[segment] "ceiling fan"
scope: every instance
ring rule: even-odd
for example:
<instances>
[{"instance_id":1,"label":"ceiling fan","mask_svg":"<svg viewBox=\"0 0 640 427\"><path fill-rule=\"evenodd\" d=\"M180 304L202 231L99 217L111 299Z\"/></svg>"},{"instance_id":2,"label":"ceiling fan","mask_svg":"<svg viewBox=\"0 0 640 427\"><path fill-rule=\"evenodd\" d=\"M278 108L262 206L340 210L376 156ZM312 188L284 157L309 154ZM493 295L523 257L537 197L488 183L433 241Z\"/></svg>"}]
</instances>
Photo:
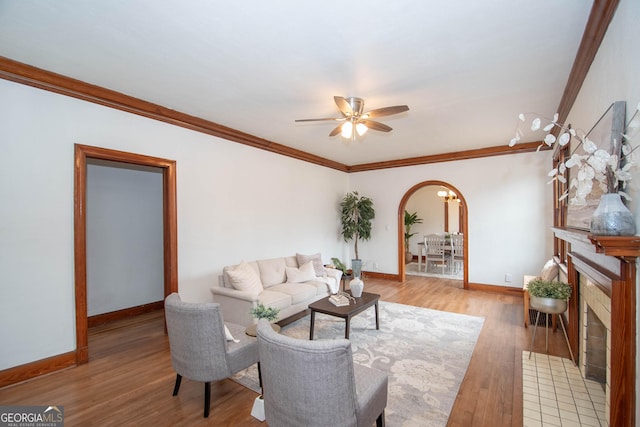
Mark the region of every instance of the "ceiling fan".
<instances>
[{"instance_id":1,"label":"ceiling fan","mask_svg":"<svg viewBox=\"0 0 640 427\"><path fill-rule=\"evenodd\" d=\"M345 138L355 140L356 135L361 136L369 129L385 132L390 132L392 128L382 123L370 119L401 113L410 109L407 105L403 105L387 107L376 109L363 113L364 106L364 102L363 98L351 97L334 96L334 100L343 117L335 118L301 119L295 120L295 122L328 121L334 121L343 122L330 132L329 136L334 136L340 134Z\"/></svg>"}]
</instances>

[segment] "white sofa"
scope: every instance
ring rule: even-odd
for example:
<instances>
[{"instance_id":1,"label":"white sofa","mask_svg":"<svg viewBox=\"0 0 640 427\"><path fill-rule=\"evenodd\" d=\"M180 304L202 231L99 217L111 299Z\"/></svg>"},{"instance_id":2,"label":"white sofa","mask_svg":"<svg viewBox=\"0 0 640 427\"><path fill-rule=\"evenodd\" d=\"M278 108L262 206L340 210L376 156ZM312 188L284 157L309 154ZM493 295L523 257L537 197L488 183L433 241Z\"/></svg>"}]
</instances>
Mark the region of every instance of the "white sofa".
<instances>
[{"instance_id":1,"label":"white sofa","mask_svg":"<svg viewBox=\"0 0 640 427\"><path fill-rule=\"evenodd\" d=\"M220 304L224 320L246 326L258 322L250 314L250 309L261 303L268 307L279 308L278 320L282 320L307 309L309 304L338 291L342 274L340 270L324 267L319 253L311 255L299 255L245 262L236 265L224 267L223 274L219 276L219 283L211 288L214 301Z\"/></svg>"}]
</instances>

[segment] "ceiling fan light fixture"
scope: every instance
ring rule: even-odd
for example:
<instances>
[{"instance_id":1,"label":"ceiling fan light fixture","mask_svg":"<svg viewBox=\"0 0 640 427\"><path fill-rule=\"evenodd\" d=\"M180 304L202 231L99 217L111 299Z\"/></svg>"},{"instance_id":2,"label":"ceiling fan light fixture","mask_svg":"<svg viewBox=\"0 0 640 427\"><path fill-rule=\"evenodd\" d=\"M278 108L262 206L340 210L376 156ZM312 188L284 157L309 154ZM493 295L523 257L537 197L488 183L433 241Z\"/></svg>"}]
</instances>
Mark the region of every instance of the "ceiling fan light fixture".
<instances>
[{"instance_id":1,"label":"ceiling fan light fixture","mask_svg":"<svg viewBox=\"0 0 640 427\"><path fill-rule=\"evenodd\" d=\"M348 139L352 137L353 129L353 125L349 120L342 125L341 133L342 137L346 138Z\"/></svg>"},{"instance_id":2,"label":"ceiling fan light fixture","mask_svg":"<svg viewBox=\"0 0 640 427\"><path fill-rule=\"evenodd\" d=\"M408 105L399 105L380 108L364 112L364 102L363 98L351 97L334 96L334 101L343 117L310 119L296 119L295 122L332 121L344 122L334 128L329 134L330 138L340 134L343 138L355 141L358 136L362 136L370 129L381 132L388 132L393 131L391 127L372 119L401 113L409 110Z\"/></svg>"}]
</instances>

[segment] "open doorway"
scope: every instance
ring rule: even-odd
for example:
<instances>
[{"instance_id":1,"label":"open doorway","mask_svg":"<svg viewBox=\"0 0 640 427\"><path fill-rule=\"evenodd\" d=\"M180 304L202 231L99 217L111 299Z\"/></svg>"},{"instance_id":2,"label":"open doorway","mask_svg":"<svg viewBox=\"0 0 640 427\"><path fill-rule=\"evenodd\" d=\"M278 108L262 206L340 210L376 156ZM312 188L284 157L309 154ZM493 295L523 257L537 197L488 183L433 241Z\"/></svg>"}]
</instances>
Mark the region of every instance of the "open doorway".
<instances>
[{"instance_id":1,"label":"open doorway","mask_svg":"<svg viewBox=\"0 0 640 427\"><path fill-rule=\"evenodd\" d=\"M468 211L466 202L459 190L450 184L442 181L425 181L414 186L405 193L399 205L398 212L398 243L399 276L402 281L406 280L407 268L405 261L406 249L404 235L405 231L404 222L405 210L413 208L412 197L426 197L430 194L433 200L429 213L432 217L426 218L431 227L443 234L459 234L463 236L462 243L462 269L461 278L464 289L468 289ZM423 252L416 249L411 250L419 256L423 256ZM421 238L423 233L418 233Z\"/></svg>"},{"instance_id":2,"label":"open doorway","mask_svg":"<svg viewBox=\"0 0 640 427\"><path fill-rule=\"evenodd\" d=\"M164 275L164 296L177 291L177 222L176 189L176 161L76 144L75 148L74 177L74 246L75 270L76 337L76 364L87 363L89 358L88 345L87 288L87 237L86 233L87 163L88 159L102 160L126 163L136 165L161 168L162 174L163 243Z\"/></svg>"},{"instance_id":3,"label":"open doorway","mask_svg":"<svg viewBox=\"0 0 640 427\"><path fill-rule=\"evenodd\" d=\"M163 169L135 164L101 160L87 158L86 242L87 264L87 296L88 324L91 338L91 328L98 325L107 324L124 317L135 317L143 313L163 309L164 303L163 200Z\"/></svg>"}]
</instances>

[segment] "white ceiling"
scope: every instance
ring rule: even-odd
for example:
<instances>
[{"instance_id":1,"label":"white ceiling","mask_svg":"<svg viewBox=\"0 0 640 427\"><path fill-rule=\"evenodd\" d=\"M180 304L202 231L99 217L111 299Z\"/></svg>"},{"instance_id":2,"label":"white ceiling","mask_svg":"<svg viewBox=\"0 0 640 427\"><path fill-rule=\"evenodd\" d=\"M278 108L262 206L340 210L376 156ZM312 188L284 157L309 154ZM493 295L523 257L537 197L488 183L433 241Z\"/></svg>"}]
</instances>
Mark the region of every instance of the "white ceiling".
<instances>
[{"instance_id":1,"label":"white ceiling","mask_svg":"<svg viewBox=\"0 0 640 427\"><path fill-rule=\"evenodd\" d=\"M62 1L0 0L0 56L98 85L348 165L391 160L503 145L512 138L518 113L532 111L551 116L558 107L591 7L591 0L370 0L366 2L271 0L218 1L212 0L66 0ZM334 122L294 123L295 118L339 117L333 95L364 97L366 110L407 103L409 112L378 119L395 129L388 134L370 131L358 142L346 142L339 136L328 138Z\"/></svg>"}]
</instances>

